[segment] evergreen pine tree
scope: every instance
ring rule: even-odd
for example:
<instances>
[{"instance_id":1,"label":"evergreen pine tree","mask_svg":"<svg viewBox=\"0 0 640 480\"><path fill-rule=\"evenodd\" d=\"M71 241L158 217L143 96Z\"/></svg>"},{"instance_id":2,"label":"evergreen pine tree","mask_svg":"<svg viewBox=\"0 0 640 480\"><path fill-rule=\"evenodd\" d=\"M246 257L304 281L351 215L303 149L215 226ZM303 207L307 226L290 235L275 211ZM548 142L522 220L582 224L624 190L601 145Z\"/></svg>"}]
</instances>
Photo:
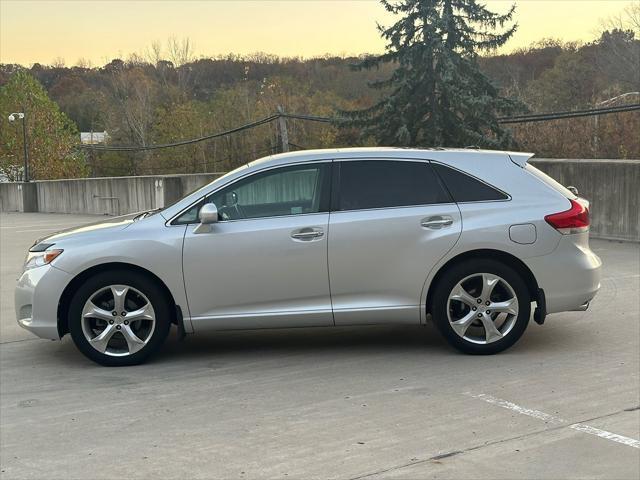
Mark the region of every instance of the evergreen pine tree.
<instances>
[{"instance_id":1,"label":"evergreen pine tree","mask_svg":"<svg viewBox=\"0 0 640 480\"><path fill-rule=\"evenodd\" d=\"M479 146L495 148L506 148L511 142L511 134L498 123L497 118L525 108L521 103L513 99L501 97L497 88L481 71L478 64L478 54L503 46L516 30L517 24L505 27L512 19L515 9L514 4L506 14L493 13L476 0L381 0L386 10L403 17L389 28L378 27L387 44L386 53L364 59L355 69L371 69L389 61L398 65L389 79L370 83L371 88L380 89L389 94L370 108L358 111L342 112L348 125L361 128L363 138L373 136L380 145L405 146Z\"/></svg>"}]
</instances>

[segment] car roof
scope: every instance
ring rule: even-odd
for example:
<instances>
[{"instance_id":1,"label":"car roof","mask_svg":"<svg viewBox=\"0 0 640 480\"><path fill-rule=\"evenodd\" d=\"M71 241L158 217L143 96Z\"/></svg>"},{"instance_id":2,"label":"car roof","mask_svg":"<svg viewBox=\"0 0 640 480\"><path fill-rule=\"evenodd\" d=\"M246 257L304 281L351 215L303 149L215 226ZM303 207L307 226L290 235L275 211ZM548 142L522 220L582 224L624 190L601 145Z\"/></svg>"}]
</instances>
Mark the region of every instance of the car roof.
<instances>
[{"instance_id":1,"label":"car roof","mask_svg":"<svg viewBox=\"0 0 640 480\"><path fill-rule=\"evenodd\" d=\"M277 166L291 165L301 163L327 160L362 159L370 160L399 159L416 159L437 161L463 169L472 173L477 170L485 171L492 165L491 169L502 169L505 161L524 167L527 161L533 154L527 153L472 149L450 148L409 148L387 147L359 147L355 148L341 148L310 150L304 150L273 155L252 161L234 170L193 192L175 204L160 212L168 220L192 203L215 188L219 188L239 178L257 171Z\"/></svg>"},{"instance_id":2,"label":"car roof","mask_svg":"<svg viewBox=\"0 0 640 480\"><path fill-rule=\"evenodd\" d=\"M277 154L258 159L247 164L250 169L262 168L277 165L282 165L293 163L325 160L330 159L348 159L361 158L371 160L392 158L441 160L446 162L460 158L485 158L509 155L514 162L522 166L535 154L530 153L475 149L467 148L412 148L390 147L357 147L353 148L342 148L307 150Z\"/></svg>"}]
</instances>

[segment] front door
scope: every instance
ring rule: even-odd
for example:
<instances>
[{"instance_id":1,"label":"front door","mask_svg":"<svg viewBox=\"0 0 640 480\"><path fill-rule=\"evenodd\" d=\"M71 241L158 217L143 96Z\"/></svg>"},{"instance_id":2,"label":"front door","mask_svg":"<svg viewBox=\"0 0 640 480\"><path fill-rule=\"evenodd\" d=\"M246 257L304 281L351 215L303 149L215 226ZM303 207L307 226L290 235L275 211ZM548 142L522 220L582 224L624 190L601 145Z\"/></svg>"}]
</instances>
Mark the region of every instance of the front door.
<instances>
[{"instance_id":1,"label":"front door","mask_svg":"<svg viewBox=\"0 0 640 480\"><path fill-rule=\"evenodd\" d=\"M336 325L386 323L393 322L418 324L420 320L421 294L426 279L433 266L453 247L461 233L461 216L458 208L440 182L430 164L426 161L374 160L344 161L334 164L337 169L330 225L329 252L330 281L335 321Z\"/></svg>"},{"instance_id":2,"label":"front door","mask_svg":"<svg viewBox=\"0 0 640 480\"><path fill-rule=\"evenodd\" d=\"M195 233L196 223L189 224L184 235L183 268L190 315L194 329L205 328L230 329L333 325L328 277L327 258L329 190L331 163L315 163L274 168L243 178L205 198L202 203L215 203L219 212L219 222L212 224L211 232Z\"/></svg>"}]
</instances>

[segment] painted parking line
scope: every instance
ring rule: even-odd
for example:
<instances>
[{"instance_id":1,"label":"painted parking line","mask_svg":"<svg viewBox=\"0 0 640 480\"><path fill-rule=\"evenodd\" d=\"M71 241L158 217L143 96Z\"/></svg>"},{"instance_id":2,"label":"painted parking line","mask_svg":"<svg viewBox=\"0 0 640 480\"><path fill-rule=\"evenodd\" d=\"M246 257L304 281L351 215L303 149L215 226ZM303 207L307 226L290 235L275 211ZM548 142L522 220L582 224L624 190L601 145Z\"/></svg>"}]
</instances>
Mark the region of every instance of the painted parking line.
<instances>
[{"instance_id":1,"label":"painted parking line","mask_svg":"<svg viewBox=\"0 0 640 480\"><path fill-rule=\"evenodd\" d=\"M640 441L627 437L586 425L577 423L569 426L569 428L585 433L593 435L626 445L636 448L640 448Z\"/></svg>"},{"instance_id":2,"label":"painted parking line","mask_svg":"<svg viewBox=\"0 0 640 480\"><path fill-rule=\"evenodd\" d=\"M0 229L12 229L19 228L44 227L48 226L57 225L76 225L86 223L81 220L76 222L57 222L53 223L49 221L45 222L41 222L26 224L0 225Z\"/></svg>"},{"instance_id":3,"label":"painted parking line","mask_svg":"<svg viewBox=\"0 0 640 480\"><path fill-rule=\"evenodd\" d=\"M497 397L485 394L476 394L468 392L463 394L515 412L519 414L524 415L544 421L545 423L564 424L569 428L581 432L592 435L631 447L640 449L640 441L635 439L617 434L604 430L580 423L569 424L567 421L541 411L527 408Z\"/></svg>"},{"instance_id":4,"label":"painted parking line","mask_svg":"<svg viewBox=\"0 0 640 480\"><path fill-rule=\"evenodd\" d=\"M59 226L57 227L51 227L47 228L33 229L17 230L11 233L21 233L36 232L40 232L44 231L53 232L59 231L61 230Z\"/></svg>"}]
</instances>

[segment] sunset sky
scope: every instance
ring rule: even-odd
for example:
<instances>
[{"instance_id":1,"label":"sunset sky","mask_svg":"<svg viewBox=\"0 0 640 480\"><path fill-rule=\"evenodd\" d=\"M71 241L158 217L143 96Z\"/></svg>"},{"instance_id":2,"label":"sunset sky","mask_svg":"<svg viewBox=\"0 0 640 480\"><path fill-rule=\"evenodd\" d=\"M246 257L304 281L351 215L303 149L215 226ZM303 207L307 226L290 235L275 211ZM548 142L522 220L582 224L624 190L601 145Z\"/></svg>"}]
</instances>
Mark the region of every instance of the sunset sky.
<instances>
[{"instance_id":1,"label":"sunset sky","mask_svg":"<svg viewBox=\"0 0 640 480\"><path fill-rule=\"evenodd\" d=\"M262 0L160 1L94 1L90 0L60 1L0 0L0 63L51 63L60 57L70 66L82 58L100 66L115 57L125 58L132 52L142 53L154 40L164 42L171 36L179 38L189 37L198 56L211 56L230 53L246 54L260 51L285 56L315 56L325 54L351 54L382 52L384 45L376 30L376 21L388 25L394 20L376 0L301 0L279 1ZM516 0L519 30L506 47L507 51L550 37L566 40L590 41L595 37L602 20L619 13L632 2L624 0ZM512 1L487 0L488 6L495 11L504 12Z\"/></svg>"}]
</instances>

